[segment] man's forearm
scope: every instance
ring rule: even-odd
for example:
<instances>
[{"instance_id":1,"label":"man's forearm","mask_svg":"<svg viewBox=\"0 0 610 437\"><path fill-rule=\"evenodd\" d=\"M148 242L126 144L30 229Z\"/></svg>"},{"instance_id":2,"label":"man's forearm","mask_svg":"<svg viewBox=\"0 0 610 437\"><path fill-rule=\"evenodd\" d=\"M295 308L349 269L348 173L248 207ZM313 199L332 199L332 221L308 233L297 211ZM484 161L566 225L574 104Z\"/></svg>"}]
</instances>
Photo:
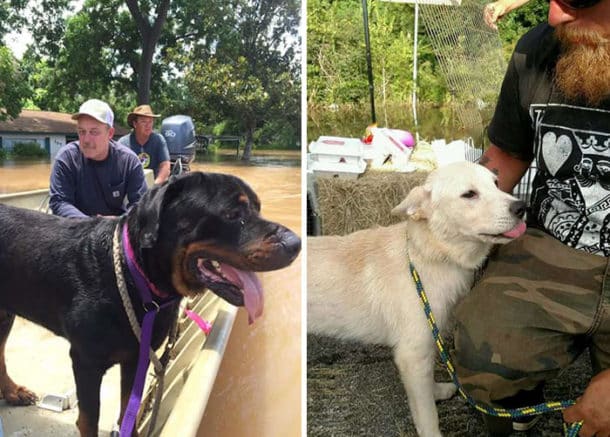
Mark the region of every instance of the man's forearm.
<instances>
[{"instance_id":1,"label":"man's forearm","mask_svg":"<svg viewBox=\"0 0 610 437\"><path fill-rule=\"evenodd\" d=\"M59 200L50 200L49 205L53 214L64 217L72 218L76 218L89 217L73 205L68 202Z\"/></svg>"},{"instance_id":2,"label":"man's forearm","mask_svg":"<svg viewBox=\"0 0 610 437\"><path fill-rule=\"evenodd\" d=\"M169 177L170 173L170 161L162 161L164 162L160 163L158 172L154 183L157 185L161 184L166 181Z\"/></svg>"},{"instance_id":3,"label":"man's forearm","mask_svg":"<svg viewBox=\"0 0 610 437\"><path fill-rule=\"evenodd\" d=\"M498 179L498 187L504 191L510 193L529 167L531 163L530 161L523 161L509 154L498 147L492 144L484 153L478 162L487 168L497 175Z\"/></svg>"}]
</instances>

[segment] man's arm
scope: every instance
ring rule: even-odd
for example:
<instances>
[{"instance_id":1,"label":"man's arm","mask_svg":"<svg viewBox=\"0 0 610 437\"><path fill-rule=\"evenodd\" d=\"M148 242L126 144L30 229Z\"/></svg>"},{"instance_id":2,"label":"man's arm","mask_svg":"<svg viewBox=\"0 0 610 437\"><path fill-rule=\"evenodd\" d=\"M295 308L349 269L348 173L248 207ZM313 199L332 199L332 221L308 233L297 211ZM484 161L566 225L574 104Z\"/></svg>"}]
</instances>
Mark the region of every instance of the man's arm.
<instances>
[{"instance_id":1,"label":"man's arm","mask_svg":"<svg viewBox=\"0 0 610 437\"><path fill-rule=\"evenodd\" d=\"M592 378L583 395L577 399L576 404L564 410L563 415L564 420L569 423L584 421L583 425L579 434L580 437L605 436L610 435L610 369L606 369Z\"/></svg>"},{"instance_id":2,"label":"man's arm","mask_svg":"<svg viewBox=\"0 0 610 437\"><path fill-rule=\"evenodd\" d=\"M164 136L160 134L156 134L159 140L159 145L158 156L160 164L157 171L157 175L155 180L155 184L160 184L164 182L169 178L170 172L170 156L168 147Z\"/></svg>"},{"instance_id":3,"label":"man's arm","mask_svg":"<svg viewBox=\"0 0 610 437\"><path fill-rule=\"evenodd\" d=\"M524 161L515 157L496 146L491 144L480 159L479 163L487 168L497 175L498 179L498 187L503 191L511 193L516 185L523 176L531 164L531 161Z\"/></svg>"},{"instance_id":4,"label":"man's arm","mask_svg":"<svg viewBox=\"0 0 610 437\"><path fill-rule=\"evenodd\" d=\"M168 160L160 163L159 166L157 176L154 182L154 183L158 185L163 183L164 182L169 178L170 172L170 161Z\"/></svg>"},{"instance_id":5,"label":"man's arm","mask_svg":"<svg viewBox=\"0 0 610 437\"><path fill-rule=\"evenodd\" d=\"M75 191L74 176L72 172L64 162L58 158L54 163L50 179L50 195L49 206L55 215L66 217L88 217L75 206Z\"/></svg>"}]
</instances>

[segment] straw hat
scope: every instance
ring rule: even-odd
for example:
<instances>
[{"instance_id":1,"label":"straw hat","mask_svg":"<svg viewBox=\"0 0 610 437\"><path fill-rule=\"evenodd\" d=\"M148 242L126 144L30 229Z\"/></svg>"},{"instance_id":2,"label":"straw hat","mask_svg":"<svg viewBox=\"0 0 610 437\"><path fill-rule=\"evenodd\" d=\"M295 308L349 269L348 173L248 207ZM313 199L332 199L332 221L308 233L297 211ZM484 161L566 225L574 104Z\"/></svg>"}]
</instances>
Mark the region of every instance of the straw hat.
<instances>
[{"instance_id":1,"label":"straw hat","mask_svg":"<svg viewBox=\"0 0 610 437\"><path fill-rule=\"evenodd\" d=\"M158 114L154 114L150 106L148 105L141 105L136 107L133 111L128 114L127 118L127 122L130 127L133 127L133 123L137 116L141 116L157 118L161 116Z\"/></svg>"}]
</instances>

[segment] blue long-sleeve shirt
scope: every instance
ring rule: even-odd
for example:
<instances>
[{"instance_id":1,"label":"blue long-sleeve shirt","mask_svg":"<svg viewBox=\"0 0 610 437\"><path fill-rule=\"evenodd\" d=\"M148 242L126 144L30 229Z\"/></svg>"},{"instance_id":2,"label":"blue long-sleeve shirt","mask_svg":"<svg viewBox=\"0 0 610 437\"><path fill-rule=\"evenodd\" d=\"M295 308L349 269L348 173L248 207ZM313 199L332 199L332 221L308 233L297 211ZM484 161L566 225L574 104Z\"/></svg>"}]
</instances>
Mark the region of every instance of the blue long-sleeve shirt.
<instances>
[{"instance_id":1,"label":"blue long-sleeve shirt","mask_svg":"<svg viewBox=\"0 0 610 437\"><path fill-rule=\"evenodd\" d=\"M78 140L66 145L59 150L51 172L50 185L50 197L49 206L54 214L66 217L81 217L101 215L121 215L138 201L147 188L142 166L136 154L126 147L111 140L108 157L102 161L96 161L84 157L79 148Z\"/></svg>"}]
</instances>

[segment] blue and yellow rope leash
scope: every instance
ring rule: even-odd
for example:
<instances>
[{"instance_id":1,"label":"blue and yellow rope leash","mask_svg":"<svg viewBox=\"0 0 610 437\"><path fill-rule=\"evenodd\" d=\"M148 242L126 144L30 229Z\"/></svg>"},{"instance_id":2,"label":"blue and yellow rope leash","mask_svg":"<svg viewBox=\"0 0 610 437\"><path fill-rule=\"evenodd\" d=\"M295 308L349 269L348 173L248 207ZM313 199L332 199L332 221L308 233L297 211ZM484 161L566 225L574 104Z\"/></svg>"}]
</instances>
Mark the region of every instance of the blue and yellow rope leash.
<instances>
[{"instance_id":1,"label":"blue and yellow rope leash","mask_svg":"<svg viewBox=\"0 0 610 437\"><path fill-rule=\"evenodd\" d=\"M448 372L462 397L477 410L481 412L496 417L517 418L528 416L538 415L549 412L560 411L574 404L574 400L549 402L539 404L532 406L512 409L496 408L478 402L469 395L463 388L457 377L457 375L451 362L435 320L421 281L417 272L413 264L407 254L411 275L415 283L417 291L423 305L424 311L430 327L441 358L448 371ZM568 427L564 422L564 433L566 437L577 437L582 426L582 422L571 423Z\"/></svg>"}]
</instances>

